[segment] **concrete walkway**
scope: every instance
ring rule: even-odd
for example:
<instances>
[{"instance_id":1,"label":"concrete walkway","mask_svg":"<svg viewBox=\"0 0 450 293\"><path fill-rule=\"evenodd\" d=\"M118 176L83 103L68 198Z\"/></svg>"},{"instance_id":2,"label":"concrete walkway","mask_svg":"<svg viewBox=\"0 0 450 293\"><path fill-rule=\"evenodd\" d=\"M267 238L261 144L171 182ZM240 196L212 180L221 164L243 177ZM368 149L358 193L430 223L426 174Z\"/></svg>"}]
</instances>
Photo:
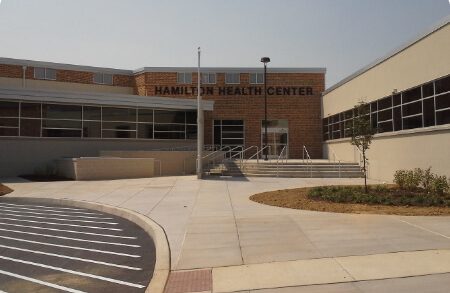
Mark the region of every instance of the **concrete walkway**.
<instances>
[{"instance_id":1,"label":"concrete walkway","mask_svg":"<svg viewBox=\"0 0 450 293\"><path fill-rule=\"evenodd\" d=\"M36 183L25 182L18 179L0 180L15 190L10 196L66 198L104 203L130 209L148 216L160 224L168 235L171 251L173 270L212 269L213 292L230 292L242 290L264 290L254 292L301 292L307 288L315 290L314 286L308 285L346 282L333 288L343 288L342 292L351 292L348 288L357 288L358 292L365 291L359 287L376 287L373 280L414 276L407 284L417 283L417 276L433 274L433 280L449 281L450 263L448 250L450 246L450 217L418 217L340 214L295 210L266 206L250 201L247 197L256 193L271 190L329 184L362 184L361 179L344 179L250 178L206 180L198 181L194 176L127 180ZM394 259L394 254L399 258L391 266L401 266L398 272L391 272L383 267L391 267L384 260ZM373 267L375 271L360 274L361 266ZM425 259L433 259L426 267L415 266ZM365 263L372 258L383 261L376 265ZM336 273L324 273L325 268L332 270L337 269ZM341 292L318 288L319 292ZM414 252L407 254L396 254L398 252ZM377 275L378 269L385 274ZM314 278L322 274L324 278ZM254 283L259 278L262 283ZM283 289L272 288L291 287Z\"/></svg>"}]
</instances>

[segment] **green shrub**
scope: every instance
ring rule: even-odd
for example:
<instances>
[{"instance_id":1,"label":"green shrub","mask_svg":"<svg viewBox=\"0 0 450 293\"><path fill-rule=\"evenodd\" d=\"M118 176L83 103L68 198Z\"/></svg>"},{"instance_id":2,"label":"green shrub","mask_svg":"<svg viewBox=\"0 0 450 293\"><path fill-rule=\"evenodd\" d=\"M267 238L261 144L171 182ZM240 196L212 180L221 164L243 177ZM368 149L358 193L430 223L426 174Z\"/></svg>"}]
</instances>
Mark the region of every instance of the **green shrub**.
<instances>
[{"instance_id":1,"label":"green shrub","mask_svg":"<svg viewBox=\"0 0 450 293\"><path fill-rule=\"evenodd\" d=\"M394 175L394 183L396 183L401 189L405 188L406 180L406 171L404 170L397 170Z\"/></svg>"},{"instance_id":2,"label":"green shrub","mask_svg":"<svg viewBox=\"0 0 450 293\"><path fill-rule=\"evenodd\" d=\"M431 171L431 167L430 167L423 171L421 178L421 184L424 189L427 193L431 193L432 191L432 185L434 178L434 176L432 172Z\"/></svg>"},{"instance_id":3,"label":"green shrub","mask_svg":"<svg viewBox=\"0 0 450 293\"><path fill-rule=\"evenodd\" d=\"M449 184L447 180L446 176L441 176L435 175L433 177L431 185L432 191L441 196L445 193L449 191Z\"/></svg>"}]
</instances>

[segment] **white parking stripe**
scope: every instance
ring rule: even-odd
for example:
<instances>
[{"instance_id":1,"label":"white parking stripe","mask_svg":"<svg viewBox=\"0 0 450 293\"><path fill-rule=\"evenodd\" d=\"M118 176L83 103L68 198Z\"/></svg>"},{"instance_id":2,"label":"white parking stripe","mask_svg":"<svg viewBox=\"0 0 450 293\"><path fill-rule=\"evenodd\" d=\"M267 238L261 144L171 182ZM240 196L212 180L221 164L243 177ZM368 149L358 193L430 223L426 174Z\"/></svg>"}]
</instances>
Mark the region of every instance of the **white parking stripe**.
<instances>
[{"instance_id":1,"label":"white parking stripe","mask_svg":"<svg viewBox=\"0 0 450 293\"><path fill-rule=\"evenodd\" d=\"M17 241L22 242L37 244L48 246L58 247L71 249L87 251L99 253L116 255L129 257L138 258L142 256L137 255L121 253L114 252L110 251L93 249L80 247L63 245L58 244L48 243L36 241L29 240L11 237L5 236L1 236L0 234L0 238Z\"/></svg>"},{"instance_id":2,"label":"white parking stripe","mask_svg":"<svg viewBox=\"0 0 450 293\"><path fill-rule=\"evenodd\" d=\"M0 207L0 211L3 211L17 213L31 214L40 215L44 215L53 216L73 218L93 219L108 220L113 220L113 218L109 217L102 217L86 216L74 215L60 214L64 212L56 213L51 213L53 212L48 213L47 211L43 212L34 212L17 210L14 208L4 207Z\"/></svg>"},{"instance_id":3,"label":"white parking stripe","mask_svg":"<svg viewBox=\"0 0 450 293\"><path fill-rule=\"evenodd\" d=\"M15 224L10 223L0 222L0 225L4 225L18 227L35 229L62 232L80 234L90 235L108 237L112 238L133 239L137 239L137 237L129 236L125 236L106 234L96 233L90 232L86 232L71 230L58 229L54 228L49 228L34 226Z\"/></svg>"},{"instance_id":4,"label":"white parking stripe","mask_svg":"<svg viewBox=\"0 0 450 293\"><path fill-rule=\"evenodd\" d=\"M67 292L74 293L86 293L86 292L66 287L50 283L33 278L27 277L22 275L16 274L2 270L0 270L0 274L1 274L16 278L35 283L49 287ZM2 291L0 291L0 292L4 292Z\"/></svg>"},{"instance_id":5,"label":"white parking stripe","mask_svg":"<svg viewBox=\"0 0 450 293\"><path fill-rule=\"evenodd\" d=\"M27 232L23 231L0 228L0 231L4 231L9 232L23 234L39 236L62 239L76 241L93 243L104 244L120 246L135 247L140 247L140 245L128 244L120 243L106 242L104 241L90 240L75 238L60 236L48 234L44 234L31 232Z\"/></svg>"},{"instance_id":6,"label":"white parking stripe","mask_svg":"<svg viewBox=\"0 0 450 293\"><path fill-rule=\"evenodd\" d=\"M87 273L80 272L72 270L47 265L24 260L18 259L2 256L0 256L0 259L2 259L14 262L26 264L35 266L49 269L63 272L81 276L100 280L118 284L136 288L144 288L145 286L115 279L109 278Z\"/></svg>"},{"instance_id":7,"label":"white parking stripe","mask_svg":"<svg viewBox=\"0 0 450 293\"><path fill-rule=\"evenodd\" d=\"M61 213L63 212L67 214L71 214L72 213L77 214L96 215L102 215L98 213L85 212L71 211L49 210L45 210L45 211ZM5 204L1 203L0 202L0 207L8 208L13 209L27 210L34 211L43 211L43 209L41 208L30 208L22 207L6 206Z\"/></svg>"},{"instance_id":8,"label":"white parking stripe","mask_svg":"<svg viewBox=\"0 0 450 293\"><path fill-rule=\"evenodd\" d=\"M51 225L66 226L72 227L76 227L92 229L106 230L117 231L123 231L123 229L115 228L111 228L94 226L90 226L73 224L69 224L50 222L46 222L29 220L17 219L5 217L1 217L0 215L0 219L5 220L22 222L35 223Z\"/></svg>"},{"instance_id":9,"label":"white parking stripe","mask_svg":"<svg viewBox=\"0 0 450 293\"><path fill-rule=\"evenodd\" d=\"M75 208L62 207L48 206L36 205L22 204L18 204L4 203L0 203L4 205L16 206L33 207L45 208L50 209L57 209L68 210L83 211L87 209Z\"/></svg>"},{"instance_id":10,"label":"white parking stripe","mask_svg":"<svg viewBox=\"0 0 450 293\"><path fill-rule=\"evenodd\" d=\"M8 249L22 251L37 254L46 255L61 258L70 259L85 262L93 263L102 265L115 267L132 270L143 270L140 268L122 265L106 262L99 261L88 259L69 256L65 255L49 253L38 251L26 249L15 247L3 245L0 244L0 247L6 248Z\"/></svg>"},{"instance_id":11,"label":"white parking stripe","mask_svg":"<svg viewBox=\"0 0 450 293\"><path fill-rule=\"evenodd\" d=\"M116 225L119 223L111 222L96 221L86 220L75 220L58 218L46 217L36 216L32 216L22 215L14 213L2 213L2 215L12 216L16 217L33 218L45 219L52 220L64 221L75 222L90 223L105 224L112 225Z\"/></svg>"}]
</instances>

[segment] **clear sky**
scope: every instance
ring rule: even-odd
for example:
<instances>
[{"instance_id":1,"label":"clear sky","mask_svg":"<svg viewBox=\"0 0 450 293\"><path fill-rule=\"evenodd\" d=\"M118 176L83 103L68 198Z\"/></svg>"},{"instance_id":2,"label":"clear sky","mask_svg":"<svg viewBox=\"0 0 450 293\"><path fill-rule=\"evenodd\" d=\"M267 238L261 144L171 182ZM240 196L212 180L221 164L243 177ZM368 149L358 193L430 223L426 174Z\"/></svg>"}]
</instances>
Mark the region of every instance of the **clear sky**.
<instances>
[{"instance_id":1,"label":"clear sky","mask_svg":"<svg viewBox=\"0 0 450 293\"><path fill-rule=\"evenodd\" d=\"M268 56L273 60L268 66L279 67L327 67L327 87L331 85L412 38L450 14L450 0L207 0L0 0L0 56L5 57L128 69L135 69L146 66L196 66L196 47L202 46L202 66L261 66L260 57Z\"/></svg>"}]
</instances>

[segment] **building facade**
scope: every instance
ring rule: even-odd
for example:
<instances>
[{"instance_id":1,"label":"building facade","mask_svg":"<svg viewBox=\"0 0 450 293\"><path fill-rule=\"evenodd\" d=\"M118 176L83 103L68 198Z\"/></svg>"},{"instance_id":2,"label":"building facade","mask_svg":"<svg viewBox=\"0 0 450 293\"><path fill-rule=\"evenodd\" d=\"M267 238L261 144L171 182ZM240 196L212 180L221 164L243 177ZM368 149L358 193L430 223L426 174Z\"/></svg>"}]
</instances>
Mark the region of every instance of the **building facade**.
<instances>
[{"instance_id":1,"label":"building facade","mask_svg":"<svg viewBox=\"0 0 450 293\"><path fill-rule=\"evenodd\" d=\"M371 124L377 132L368 152L369 164L369 177L392 182L394 172L399 169L425 168L432 167L433 172L450 177L450 26L449 17L436 26L431 28L413 40L326 90L322 98L324 149L324 156L331 158L335 156L342 160L357 161L361 158L358 150L350 144L350 129L354 115L353 107L361 100L369 105Z\"/></svg>"},{"instance_id":2,"label":"building facade","mask_svg":"<svg viewBox=\"0 0 450 293\"><path fill-rule=\"evenodd\" d=\"M0 176L11 176L30 172L35 168L60 157L81 156L96 156L100 151L117 150L145 150L194 146L197 135L196 114L197 79L196 68L142 68L134 71L4 58L0 58L0 160L2 164ZM264 139L264 77L262 68L201 68L201 93L204 100L205 120L205 144L239 150L253 146L262 147ZM304 145L313 158L322 158L321 111L320 98L324 88L325 68L269 68L267 76L268 141L271 157L276 158L284 147L289 158L301 158ZM246 156L255 152L255 147Z\"/></svg>"}]
</instances>

